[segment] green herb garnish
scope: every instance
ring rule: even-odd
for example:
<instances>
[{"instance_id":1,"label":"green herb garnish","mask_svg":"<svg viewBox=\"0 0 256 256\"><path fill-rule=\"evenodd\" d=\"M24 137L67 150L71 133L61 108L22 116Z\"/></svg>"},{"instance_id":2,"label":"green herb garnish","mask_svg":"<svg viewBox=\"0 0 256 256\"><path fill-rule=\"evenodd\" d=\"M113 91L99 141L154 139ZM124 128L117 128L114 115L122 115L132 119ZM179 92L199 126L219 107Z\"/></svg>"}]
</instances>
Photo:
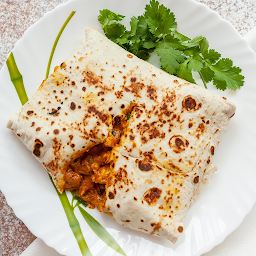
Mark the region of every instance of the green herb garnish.
<instances>
[{"instance_id":1,"label":"green herb garnish","mask_svg":"<svg viewBox=\"0 0 256 256\"><path fill-rule=\"evenodd\" d=\"M197 72L202 80L203 84L207 89L207 83L212 82L218 89L223 90L227 89L235 90L244 85L244 77L241 73L241 68L233 66L232 60L225 58L221 58L221 54L212 49L209 49L209 44L206 38L202 36L198 36L192 39L176 31L177 25L174 14L166 7L155 0L151 0L150 4L146 5L144 14L140 16L131 18L130 23L130 31L119 22L125 17L106 9L100 11L98 18L107 37L128 51L134 54L144 60L148 60L152 52L156 51L160 59L162 69L170 74L180 77L192 83L196 83L193 77L193 72Z\"/></svg>"}]
</instances>

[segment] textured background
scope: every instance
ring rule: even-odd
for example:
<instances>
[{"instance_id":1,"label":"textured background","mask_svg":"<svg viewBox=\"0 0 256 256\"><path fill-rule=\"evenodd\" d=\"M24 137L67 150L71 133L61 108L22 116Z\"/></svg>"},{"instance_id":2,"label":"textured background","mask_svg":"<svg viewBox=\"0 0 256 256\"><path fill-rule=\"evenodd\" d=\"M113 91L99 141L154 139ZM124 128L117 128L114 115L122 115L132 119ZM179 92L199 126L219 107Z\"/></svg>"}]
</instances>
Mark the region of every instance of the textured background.
<instances>
[{"instance_id":1,"label":"textured background","mask_svg":"<svg viewBox=\"0 0 256 256\"><path fill-rule=\"evenodd\" d=\"M15 44L22 36L28 27L32 25L38 20L47 12L53 9L58 5L66 2L69 0L0 0L0 69L1 69L8 55L13 48ZM10 207L8 206L4 196L0 190L0 255L17 256L36 238L15 215ZM241 35L243 36L256 25L256 0L217 0L213 1L205 0L198 0L217 12L225 19L231 22ZM245 244L250 241L244 237L249 235L241 236L245 230L250 230L250 226L254 223L256 227L256 221L254 217L256 211L255 206L253 210L246 218L238 230L229 236L224 243L228 243L233 246L228 246L226 250L222 245L214 248L211 255L232 255L232 252L237 251L237 245L235 241L239 241ZM256 256L256 248L255 250L255 254L246 255L246 256ZM246 254L241 252L241 256Z\"/></svg>"}]
</instances>

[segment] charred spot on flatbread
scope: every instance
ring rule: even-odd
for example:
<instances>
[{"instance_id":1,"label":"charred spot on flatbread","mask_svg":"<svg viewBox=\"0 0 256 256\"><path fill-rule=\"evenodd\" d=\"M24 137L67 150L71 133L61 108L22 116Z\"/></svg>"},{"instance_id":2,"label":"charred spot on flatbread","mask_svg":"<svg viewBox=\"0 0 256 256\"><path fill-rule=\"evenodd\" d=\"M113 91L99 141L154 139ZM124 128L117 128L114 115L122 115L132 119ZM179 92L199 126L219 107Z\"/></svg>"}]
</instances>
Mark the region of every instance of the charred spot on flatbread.
<instances>
[{"instance_id":1,"label":"charred spot on flatbread","mask_svg":"<svg viewBox=\"0 0 256 256\"><path fill-rule=\"evenodd\" d=\"M152 163L149 159L145 158L142 160L140 160L136 159L136 161L140 170L144 172L152 171L154 168L153 164Z\"/></svg>"},{"instance_id":2,"label":"charred spot on flatbread","mask_svg":"<svg viewBox=\"0 0 256 256\"><path fill-rule=\"evenodd\" d=\"M132 142L135 138L133 135L130 135L129 137Z\"/></svg>"},{"instance_id":3,"label":"charred spot on flatbread","mask_svg":"<svg viewBox=\"0 0 256 256\"><path fill-rule=\"evenodd\" d=\"M161 227L161 223L160 222L158 223L153 223L149 224L151 225L152 228L153 226L153 230L150 234L152 235L159 231L159 230Z\"/></svg>"},{"instance_id":4,"label":"charred spot on flatbread","mask_svg":"<svg viewBox=\"0 0 256 256\"><path fill-rule=\"evenodd\" d=\"M64 62L63 61L60 65L60 68L64 69L66 67L66 63Z\"/></svg>"},{"instance_id":5,"label":"charred spot on flatbread","mask_svg":"<svg viewBox=\"0 0 256 256\"><path fill-rule=\"evenodd\" d=\"M197 132L201 133L202 134L203 134L205 130L205 126L204 123L200 123L197 128Z\"/></svg>"},{"instance_id":6,"label":"charred spot on flatbread","mask_svg":"<svg viewBox=\"0 0 256 256\"><path fill-rule=\"evenodd\" d=\"M27 115L31 115L35 112L33 110L29 110L28 112L27 110Z\"/></svg>"},{"instance_id":7,"label":"charred spot on flatbread","mask_svg":"<svg viewBox=\"0 0 256 256\"><path fill-rule=\"evenodd\" d=\"M157 201L161 196L162 190L156 187L151 188L149 191L146 192L144 196L144 200L149 204L147 205L154 205L158 202Z\"/></svg>"},{"instance_id":8,"label":"charred spot on flatbread","mask_svg":"<svg viewBox=\"0 0 256 256\"><path fill-rule=\"evenodd\" d=\"M182 135L174 135L170 138L169 143L169 145L176 154L180 153L186 149L189 145L189 141L185 139Z\"/></svg>"},{"instance_id":9,"label":"charred spot on flatbread","mask_svg":"<svg viewBox=\"0 0 256 256\"><path fill-rule=\"evenodd\" d=\"M199 181L199 176L196 176L194 179L194 183L197 184Z\"/></svg>"},{"instance_id":10,"label":"charred spot on flatbread","mask_svg":"<svg viewBox=\"0 0 256 256\"><path fill-rule=\"evenodd\" d=\"M75 110L76 108L76 104L73 102L71 102L70 107L71 110Z\"/></svg>"},{"instance_id":11,"label":"charred spot on flatbread","mask_svg":"<svg viewBox=\"0 0 256 256\"><path fill-rule=\"evenodd\" d=\"M115 197L114 193L110 192L109 193L108 195L109 199L114 199Z\"/></svg>"},{"instance_id":12,"label":"charred spot on flatbread","mask_svg":"<svg viewBox=\"0 0 256 256\"><path fill-rule=\"evenodd\" d=\"M180 226L179 225L178 230L181 234L183 232L183 228L184 227Z\"/></svg>"},{"instance_id":13,"label":"charred spot on flatbread","mask_svg":"<svg viewBox=\"0 0 256 256\"><path fill-rule=\"evenodd\" d=\"M58 116L59 114L59 113L58 109L52 108L52 111L48 113L49 115Z\"/></svg>"},{"instance_id":14,"label":"charred spot on flatbread","mask_svg":"<svg viewBox=\"0 0 256 256\"><path fill-rule=\"evenodd\" d=\"M215 146L211 146L210 151L212 156L213 155L214 155L215 148L213 147Z\"/></svg>"},{"instance_id":15,"label":"charred spot on flatbread","mask_svg":"<svg viewBox=\"0 0 256 256\"><path fill-rule=\"evenodd\" d=\"M202 103L197 104L196 100L190 95L189 95L185 97L184 98L182 102L182 107L186 109L188 111L195 111L201 108L202 104Z\"/></svg>"},{"instance_id":16,"label":"charred spot on flatbread","mask_svg":"<svg viewBox=\"0 0 256 256\"><path fill-rule=\"evenodd\" d=\"M150 85L148 86L147 87L147 94L148 92L147 97L148 97L152 100L156 100L157 98L157 91L155 87L156 86Z\"/></svg>"},{"instance_id":17,"label":"charred spot on flatbread","mask_svg":"<svg viewBox=\"0 0 256 256\"><path fill-rule=\"evenodd\" d=\"M56 135L60 134L59 133L59 130L57 129L56 129L52 132Z\"/></svg>"},{"instance_id":18,"label":"charred spot on flatbread","mask_svg":"<svg viewBox=\"0 0 256 256\"><path fill-rule=\"evenodd\" d=\"M100 118L102 122L106 122L108 118L108 115L104 114L102 111L98 111L95 106L91 106L88 108L88 112L91 113L95 114L96 115Z\"/></svg>"},{"instance_id":19,"label":"charred spot on flatbread","mask_svg":"<svg viewBox=\"0 0 256 256\"><path fill-rule=\"evenodd\" d=\"M33 148L33 153L36 157L40 157L41 153L41 147L45 146L44 145L43 142L38 139L35 139L34 150Z\"/></svg>"},{"instance_id":20,"label":"charred spot on flatbread","mask_svg":"<svg viewBox=\"0 0 256 256\"><path fill-rule=\"evenodd\" d=\"M141 98L141 92L142 90L145 86L145 84L140 82L130 82L132 83L128 86L123 86L123 88L126 92L130 92L133 93L134 96L140 98Z\"/></svg>"},{"instance_id":21,"label":"charred spot on flatbread","mask_svg":"<svg viewBox=\"0 0 256 256\"><path fill-rule=\"evenodd\" d=\"M129 183L127 171L123 168L121 166L114 177L114 183L117 184L115 183L120 182L126 185L130 184Z\"/></svg>"},{"instance_id":22,"label":"charred spot on flatbread","mask_svg":"<svg viewBox=\"0 0 256 256\"><path fill-rule=\"evenodd\" d=\"M113 120L114 127L115 126L116 126L120 124L121 124L121 117L119 116L115 116Z\"/></svg>"},{"instance_id":23,"label":"charred spot on flatbread","mask_svg":"<svg viewBox=\"0 0 256 256\"><path fill-rule=\"evenodd\" d=\"M99 76L93 72L89 70L87 70L82 73L84 76L85 81L87 82L89 86L92 85L99 84L97 83L102 83L102 77Z\"/></svg>"},{"instance_id":24,"label":"charred spot on flatbread","mask_svg":"<svg viewBox=\"0 0 256 256\"><path fill-rule=\"evenodd\" d=\"M235 114L234 112L229 118L232 118Z\"/></svg>"}]
</instances>

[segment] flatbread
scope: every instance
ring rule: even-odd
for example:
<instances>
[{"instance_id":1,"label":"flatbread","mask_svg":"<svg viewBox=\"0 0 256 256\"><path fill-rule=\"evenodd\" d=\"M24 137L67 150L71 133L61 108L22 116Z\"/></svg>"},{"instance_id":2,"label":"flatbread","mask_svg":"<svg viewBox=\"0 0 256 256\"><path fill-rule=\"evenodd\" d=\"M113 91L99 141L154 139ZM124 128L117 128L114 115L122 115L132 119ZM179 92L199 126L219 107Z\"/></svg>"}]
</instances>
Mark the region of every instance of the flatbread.
<instances>
[{"instance_id":1,"label":"flatbread","mask_svg":"<svg viewBox=\"0 0 256 256\"><path fill-rule=\"evenodd\" d=\"M21 140L37 159L47 170L52 177L57 189L63 193L65 183L64 178L65 169L72 159L76 159L81 154L87 151L94 145L102 142L108 136L108 131L112 129L112 120L107 111L106 102L99 102L97 96L92 93L86 94L82 88L72 84L69 76L65 76L57 70L44 82L37 91L27 103L11 117L7 127L13 130Z\"/></svg>"},{"instance_id":2,"label":"flatbread","mask_svg":"<svg viewBox=\"0 0 256 256\"><path fill-rule=\"evenodd\" d=\"M141 157L146 156L163 167L178 172L187 173L199 167L204 170L207 165L207 160L211 159L228 123L229 119L234 113L234 109L231 103L222 98L199 86L186 83L181 84L177 86L175 85L163 87L163 84L160 88L154 87L151 99L140 99L140 102L146 102L137 105L132 113L126 136L123 137L119 151L123 154L135 157ZM141 94L147 95L143 88Z\"/></svg>"},{"instance_id":3,"label":"flatbread","mask_svg":"<svg viewBox=\"0 0 256 256\"><path fill-rule=\"evenodd\" d=\"M192 201L201 191L202 186L207 182L207 179L203 179L199 182L199 172L195 172L187 174L175 172L166 169L156 164L147 158L140 159L122 155L122 154L115 152L115 165L113 169L114 174L106 190L108 199L106 202L106 211L112 214L113 218L119 223L124 226L147 233L165 238L175 243L184 229L183 224L183 220L190 206ZM210 170L216 170L211 163L208 168Z\"/></svg>"},{"instance_id":4,"label":"flatbread","mask_svg":"<svg viewBox=\"0 0 256 256\"><path fill-rule=\"evenodd\" d=\"M235 106L225 98L214 94L200 86L170 75L124 50L93 29L87 28L85 38L69 57L55 69L54 73L40 86L38 90L26 104L12 116L7 126L18 136L25 145L50 173L58 190L62 193L67 183L66 174L68 169L74 171L74 163L83 161L84 154L89 154L99 144L111 150L111 155L105 163L104 173L93 174L91 189L98 184L104 184L106 193L101 203L104 207L104 211L112 215L117 222L128 227L163 237L175 242L183 230L182 222L188 209L200 194L216 168L211 164L211 159L226 129L229 119L235 114ZM116 125L114 121L116 117L121 120L122 131L118 143L112 143ZM92 171L75 174L80 179L88 179ZM78 189L77 193L83 197L85 189Z\"/></svg>"}]
</instances>

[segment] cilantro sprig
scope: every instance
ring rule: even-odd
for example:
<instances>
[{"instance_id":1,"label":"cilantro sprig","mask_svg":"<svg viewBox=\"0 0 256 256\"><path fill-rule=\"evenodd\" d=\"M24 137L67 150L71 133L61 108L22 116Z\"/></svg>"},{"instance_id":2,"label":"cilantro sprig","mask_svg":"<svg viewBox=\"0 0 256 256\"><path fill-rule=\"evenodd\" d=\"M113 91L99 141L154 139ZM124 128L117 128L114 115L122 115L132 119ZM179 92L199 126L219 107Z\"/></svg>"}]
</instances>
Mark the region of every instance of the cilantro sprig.
<instances>
[{"instance_id":1,"label":"cilantro sprig","mask_svg":"<svg viewBox=\"0 0 256 256\"><path fill-rule=\"evenodd\" d=\"M221 54L212 49L209 49L209 42L204 36L198 36L191 39L177 31L177 25L174 14L166 7L155 0L150 0L150 4L146 5L144 14L140 16L131 18L130 23L130 31L121 22L125 16L118 14L106 9L100 11L98 19L106 36L111 40L130 52L142 59L147 61L153 52L156 51L160 59L162 69L170 74L175 75L188 81L194 84L193 72L198 72L206 89L207 83L212 82L218 89L223 90L230 89L235 90L244 85L244 77L241 73L241 68L233 66L232 60L225 58L221 58Z\"/></svg>"}]
</instances>

